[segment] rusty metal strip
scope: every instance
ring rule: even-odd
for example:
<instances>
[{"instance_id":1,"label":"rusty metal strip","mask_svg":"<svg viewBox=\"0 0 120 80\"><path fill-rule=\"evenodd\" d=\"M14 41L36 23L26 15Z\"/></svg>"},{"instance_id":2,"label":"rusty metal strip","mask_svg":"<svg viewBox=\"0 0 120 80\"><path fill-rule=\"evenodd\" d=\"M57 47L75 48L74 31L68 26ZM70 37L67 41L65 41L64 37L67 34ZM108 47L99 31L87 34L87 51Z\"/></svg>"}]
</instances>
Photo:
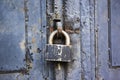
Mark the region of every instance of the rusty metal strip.
<instances>
[{"instance_id":1,"label":"rusty metal strip","mask_svg":"<svg viewBox=\"0 0 120 80\"><path fill-rule=\"evenodd\" d=\"M28 23L29 19L28 10L27 3L28 5L28 0L24 0L24 5L25 19L25 38L26 42L25 40L26 53L25 55L26 65L27 70L29 71L30 68L31 70L31 63L33 59L32 59L29 48L28 41Z\"/></svg>"}]
</instances>

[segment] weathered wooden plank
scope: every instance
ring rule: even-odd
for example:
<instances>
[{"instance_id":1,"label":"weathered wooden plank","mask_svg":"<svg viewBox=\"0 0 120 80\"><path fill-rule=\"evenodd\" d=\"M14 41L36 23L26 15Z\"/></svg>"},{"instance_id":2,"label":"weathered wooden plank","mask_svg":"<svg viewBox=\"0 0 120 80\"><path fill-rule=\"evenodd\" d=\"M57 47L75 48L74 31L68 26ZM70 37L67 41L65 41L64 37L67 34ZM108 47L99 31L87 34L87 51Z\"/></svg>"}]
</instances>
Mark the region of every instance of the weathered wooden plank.
<instances>
[{"instance_id":1,"label":"weathered wooden plank","mask_svg":"<svg viewBox=\"0 0 120 80\"><path fill-rule=\"evenodd\" d=\"M23 20L19 22L20 24L25 21L26 24L24 25L25 28L25 25L26 25L27 29L27 32L29 32L25 34L27 34L28 45L26 46L28 47L30 51L30 55L32 55L32 57L33 61L29 64L32 66L29 66L33 68L30 70L28 75L25 75L21 73L7 74L1 74L0 76L0 80L5 80L9 79L16 80L45 80L43 73L44 74L43 66L44 68L43 62L44 58L43 60L42 53L43 55L45 51L42 51L41 53L42 48L41 41L42 41L41 36L42 30L41 25L42 27L42 23L41 21L43 17L42 16L43 13L44 13L45 16L46 14L45 9L43 9L45 11L43 11L42 15L41 13L42 9L41 8L45 8L46 6L45 2L43 2L40 0L34 0L36 1L30 0L25 0L25 2L21 3L18 4L24 5L25 3L25 7L27 10L27 14L25 11L25 17L28 18L24 20L20 19ZM17 1L14 3L16 4L19 2ZM46 23L45 19L44 21L44 25ZM16 30L13 31L19 31L20 29ZM15 20L14 22L16 22ZM33 56L32 54L33 52ZM16 63L18 63L17 61ZM44 69L46 69L45 67ZM24 10L24 7L23 8ZM21 60L21 57L20 58Z\"/></svg>"},{"instance_id":2,"label":"weathered wooden plank","mask_svg":"<svg viewBox=\"0 0 120 80\"><path fill-rule=\"evenodd\" d=\"M110 12L111 15L110 16L111 20L110 18L111 22L110 20L111 24L111 25L108 27L112 29L108 29L110 30L110 34L109 35L111 40L110 41L112 42L109 43L111 48L111 54L112 62L112 66L120 66L120 57L119 59L120 55L120 44L119 46L120 36L119 38L120 34L120 21L119 23L120 17L120 9L119 11L120 5L119 6L120 2L119 0L111 0L110 4L111 2L111 8L110 6L111 10L110 9L111 13Z\"/></svg>"},{"instance_id":3,"label":"weathered wooden plank","mask_svg":"<svg viewBox=\"0 0 120 80\"><path fill-rule=\"evenodd\" d=\"M45 1L47 0L28 0L27 4L28 10L28 19L29 17L28 22L28 47L31 47L29 48L31 53L33 53L32 58L33 56L32 67L32 68L29 73L29 76L28 76L30 80L44 80L46 75L47 75L45 71L45 69L46 69L44 65L45 65L45 61L44 56L45 51L46 37L46 16L45 18L46 14L46 3Z\"/></svg>"},{"instance_id":4,"label":"weathered wooden plank","mask_svg":"<svg viewBox=\"0 0 120 80\"><path fill-rule=\"evenodd\" d=\"M110 51L111 49L109 48L111 44L110 43L109 41L111 41L111 40L109 40L109 39L113 38L112 36L110 36L111 35L111 32L110 33L111 29L116 28L115 26L113 27L113 26L111 26L111 21L112 21L112 24L113 24L113 22L116 24L116 22L113 21L113 20L115 20L115 19L113 19L113 16L111 17L112 14L111 14L110 3L112 2L109 0L108 1L102 0L101 1L98 0L97 3L96 9L97 9L97 15L96 16L97 18L96 18L96 24L98 28L98 35L97 36L99 37L96 40L98 40L98 46L96 48L98 48L97 55L96 55L98 59L97 67L96 68L97 68L97 74L96 75L97 75L97 78L96 79L103 80L104 79L104 80L119 80L120 78L119 76L116 75L120 74L120 69L118 67L115 68L114 67L111 67L110 63L111 64L110 61L111 61L109 58L111 58L109 57L110 55L109 52L112 52ZM116 16L119 14L115 13L114 16ZM113 20L110 20L110 18L113 19ZM114 5L114 6L117 6L117 5ZM112 56L114 53L112 53ZM116 9L116 8L113 8ZM116 30L116 29L113 29ZM103 3L105 3L103 4ZM103 15L101 16L101 15ZM115 54L115 55L117 55ZM112 3L113 4L113 3ZM109 8L108 7L109 7ZM119 10L118 10L119 11ZM113 12L112 12L113 13ZM118 23L119 24L119 23ZM110 26L111 26L111 27ZM111 28L112 27L112 28ZM113 31L114 32L114 31ZM112 33L113 34L113 33ZM114 42L115 43L115 42ZM114 64L113 64L114 65Z\"/></svg>"},{"instance_id":5,"label":"weathered wooden plank","mask_svg":"<svg viewBox=\"0 0 120 80\"><path fill-rule=\"evenodd\" d=\"M48 73L48 67L47 63L45 59L46 48L47 40L47 35L46 37L47 33L46 35L47 31L46 33L47 27L46 22L47 24L46 20L47 22L46 17L46 0L41 0L41 19L42 17L41 24L42 22L41 29L42 33L41 34L41 44L42 42L41 47L42 51L41 52L42 56L40 56L44 58L42 59L43 61L43 75L44 79L48 79L47 78L49 74Z\"/></svg>"},{"instance_id":6,"label":"weathered wooden plank","mask_svg":"<svg viewBox=\"0 0 120 80\"><path fill-rule=\"evenodd\" d=\"M91 80L95 80L95 25L96 27L95 22L95 16L96 12L95 11L95 7L96 5L95 0L90 0L89 4L90 3L89 7L90 5L90 50L91 58L90 56L91 64Z\"/></svg>"},{"instance_id":7,"label":"weathered wooden plank","mask_svg":"<svg viewBox=\"0 0 120 80\"><path fill-rule=\"evenodd\" d=\"M82 79L89 80L93 78L92 71L92 66L91 63L92 65L91 59L93 58L94 60L94 56L92 56L93 54L91 52L91 37L92 33L91 35L91 30L94 29L94 26L91 25L91 22L90 17L91 19L90 12L90 1L88 0L81 0L81 9L80 7L81 11L80 9L81 13L81 16L80 14L81 18L81 59L82 73L82 77L81 75Z\"/></svg>"},{"instance_id":8,"label":"weathered wooden plank","mask_svg":"<svg viewBox=\"0 0 120 80\"><path fill-rule=\"evenodd\" d=\"M24 0L10 0L12 1L6 0L0 0L0 71L11 71L18 70L24 68L25 68L25 61L24 63L25 55L25 28L24 23L25 25L24 20Z\"/></svg>"},{"instance_id":9,"label":"weathered wooden plank","mask_svg":"<svg viewBox=\"0 0 120 80\"><path fill-rule=\"evenodd\" d=\"M96 8L97 10L96 14L97 12L96 18L97 16L96 21L96 26L97 24L96 28L98 29L98 32L96 32L96 36L97 40L96 38L97 43L95 44L97 44L96 49L97 47L97 54L96 54L98 62L97 63L97 67L96 65L97 74L96 72L97 78L95 79L98 79L103 80L101 79L108 80L113 80L109 78L110 74L109 76L109 59L108 48L109 50L108 45L108 4L107 0L97 0L97 4Z\"/></svg>"},{"instance_id":10,"label":"weathered wooden plank","mask_svg":"<svg viewBox=\"0 0 120 80\"><path fill-rule=\"evenodd\" d=\"M74 34L70 34L72 49L73 50L73 54L72 58L74 59L73 62L71 62L66 65L67 67L66 74L66 78L64 79L69 80L81 80L81 58L80 54L81 56L80 49L80 34L72 33ZM76 28L79 32L80 30L80 1L78 0L73 0L75 1L71 0L68 0L64 1L64 9L65 7L64 17L65 21L64 19L65 23L64 21L65 25L64 26L66 30L69 29L75 30Z\"/></svg>"},{"instance_id":11,"label":"weathered wooden plank","mask_svg":"<svg viewBox=\"0 0 120 80\"><path fill-rule=\"evenodd\" d=\"M46 4L47 2L47 8L46 6L47 10L47 15L48 13L47 18L47 26L50 27L48 28L53 27L53 23L51 22L53 22L51 18L52 18L52 14L54 13L54 0L47 0ZM48 62L48 74L49 72L48 76L48 80L55 80L55 76L56 78L55 73L55 64L50 62ZM50 34L48 33L50 32L47 32L47 36L48 38ZM45 54L46 54L46 53L45 52Z\"/></svg>"}]
</instances>

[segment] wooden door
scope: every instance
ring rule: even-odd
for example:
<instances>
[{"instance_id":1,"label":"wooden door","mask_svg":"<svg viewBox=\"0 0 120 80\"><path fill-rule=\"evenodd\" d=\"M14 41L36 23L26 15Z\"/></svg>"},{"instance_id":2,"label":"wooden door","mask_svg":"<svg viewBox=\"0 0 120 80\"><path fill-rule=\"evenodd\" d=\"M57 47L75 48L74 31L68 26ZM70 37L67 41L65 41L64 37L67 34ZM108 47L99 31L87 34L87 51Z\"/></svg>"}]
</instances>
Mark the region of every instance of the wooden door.
<instances>
[{"instance_id":1,"label":"wooden door","mask_svg":"<svg viewBox=\"0 0 120 80\"><path fill-rule=\"evenodd\" d=\"M100 1L98 0L97 2L97 6L96 8L97 12L96 21L98 22L96 22L98 30L97 41L98 39L97 53L96 53L98 57L98 62L97 60L98 65L96 66L98 70L96 71L97 77L101 80L119 80L120 78L120 57L119 59L120 53L120 47L119 43L120 39L120 21L119 23L120 17L120 9L119 11L120 5L120 1L118 0L100 0Z\"/></svg>"}]
</instances>

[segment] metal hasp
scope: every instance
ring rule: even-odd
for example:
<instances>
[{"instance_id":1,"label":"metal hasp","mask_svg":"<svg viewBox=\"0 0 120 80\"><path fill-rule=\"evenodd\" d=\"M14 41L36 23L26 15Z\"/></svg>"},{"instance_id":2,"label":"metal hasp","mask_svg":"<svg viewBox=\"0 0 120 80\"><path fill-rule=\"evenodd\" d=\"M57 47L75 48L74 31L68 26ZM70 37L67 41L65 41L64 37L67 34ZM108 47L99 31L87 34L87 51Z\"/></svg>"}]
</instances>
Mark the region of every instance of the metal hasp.
<instances>
[{"instance_id":1,"label":"metal hasp","mask_svg":"<svg viewBox=\"0 0 120 80\"><path fill-rule=\"evenodd\" d=\"M51 61L66 62L70 62L72 59L72 51L70 43L70 38L68 34L63 30L60 31L60 33L62 33L64 35L65 39L65 45L61 44L54 44L53 41L55 40L53 40L55 36L55 35L59 33L59 30L54 30L56 31L53 31L49 37L49 44L47 44L46 49L47 49L46 52L47 50L46 55L46 59L47 61Z\"/></svg>"}]
</instances>

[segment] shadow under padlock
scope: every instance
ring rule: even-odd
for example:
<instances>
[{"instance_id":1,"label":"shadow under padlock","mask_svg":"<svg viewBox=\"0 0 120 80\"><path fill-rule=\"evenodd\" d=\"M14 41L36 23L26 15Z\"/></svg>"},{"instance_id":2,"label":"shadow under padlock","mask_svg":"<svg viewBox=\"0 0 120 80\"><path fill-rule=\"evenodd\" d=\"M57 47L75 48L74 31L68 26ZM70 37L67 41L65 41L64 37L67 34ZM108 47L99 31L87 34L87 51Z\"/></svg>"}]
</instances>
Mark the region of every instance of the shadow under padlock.
<instances>
[{"instance_id":1,"label":"shadow under padlock","mask_svg":"<svg viewBox=\"0 0 120 80\"><path fill-rule=\"evenodd\" d=\"M72 59L72 52L70 42L70 38L68 34L63 30L62 29L61 33L57 33L59 32L56 30L52 32L49 37L49 42L48 40L49 44L46 45L46 53L45 58L47 61L51 61L64 62L70 62ZM63 38L62 36L61 41L59 38L62 34Z\"/></svg>"}]
</instances>

